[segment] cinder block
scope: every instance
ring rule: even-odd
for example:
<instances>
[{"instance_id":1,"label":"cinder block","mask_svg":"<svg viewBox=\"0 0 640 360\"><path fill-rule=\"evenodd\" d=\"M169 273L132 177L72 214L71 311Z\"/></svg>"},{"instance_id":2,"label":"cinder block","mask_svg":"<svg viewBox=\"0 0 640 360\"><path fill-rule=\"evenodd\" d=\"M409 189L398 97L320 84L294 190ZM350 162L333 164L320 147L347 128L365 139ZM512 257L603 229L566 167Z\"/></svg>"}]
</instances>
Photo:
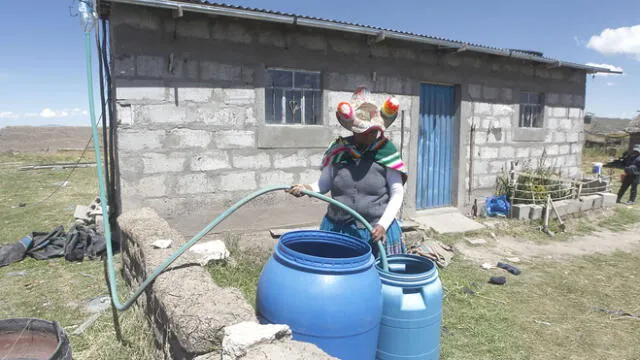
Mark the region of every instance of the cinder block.
<instances>
[{"instance_id":1,"label":"cinder block","mask_svg":"<svg viewBox=\"0 0 640 360\"><path fill-rule=\"evenodd\" d=\"M542 218L543 211L544 207L540 205L532 205L530 209L529 218L531 220L538 220Z\"/></svg>"},{"instance_id":2,"label":"cinder block","mask_svg":"<svg viewBox=\"0 0 640 360\"><path fill-rule=\"evenodd\" d=\"M569 117L572 118L582 118L582 110L579 108L570 108L569 111Z\"/></svg>"},{"instance_id":3,"label":"cinder block","mask_svg":"<svg viewBox=\"0 0 640 360\"><path fill-rule=\"evenodd\" d=\"M318 170L309 169L304 171L300 173L299 178L299 182L305 184L313 183L317 181L318 181L321 172Z\"/></svg>"},{"instance_id":4,"label":"cinder block","mask_svg":"<svg viewBox=\"0 0 640 360\"><path fill-rule=\"evenodd\" d=\"M481 159L487 159L489 160L498 158L498 147L493 147L483 146L483 147L479 149Z\"/></svg>"},{"instance_id":5,"label":"cinder block","mask_svg":"<svg viewBox=\"0 0 640 360\"><path fill-rule=\"evenodd\" d=\"M468 92L471 99L480 99L482 94L482 86L477 84L469 84L468 87Z\"/></svg>"},{"instance_id":6,"label":"cinder block","mask_svg":"<svg viewBox=\"0 0 640 360\"><path fill-rule=\"evenodd\" d=\"M494 100L498 98L498 89L493 87L483 86L483 97L488 100Z\"/></svg>"},{"instance_id":7,"label":"cinder block","mask_svg":"<svg viewBox=\"0 0 640 360\"><path fill-rule=\"evenodd\" d=\"M559 155L559 146L557 145L550 145L545 148L546 150L546 154L549 156L555 156Z\"/></svg>"},{"instance_id":8,"label":"cinder block","mask_svg":"<svg viewBox=\"0 0 640 360\"><path fill-rule=\"evenodd\" d=\"M228 174L223 175L219 177L218 185L218 189L222 191L242 191L253 190L257 188L256 178L255 173L251 171L252 172L236 172Z\"/></svg>"},{"instance_id":9,"label":"cinder block","mask_svg":"<svg viewBox=\"0 0 640 360\"><path fill-rule=\"evenodd\" d=\"M571 130L572 126L572 120L568 118L563 118L561 119L560 119L558 124L558 128L564 130Z\"/></svg>"},{"instance_id":10,"label":"cinder block","mask_svg":"<svg viewBox=\"0 0 640 360\"><path fill-rule=\"evenodd\" d=\"M211 100L213 89L209 88L178 88L177 93L178 101L180 102L184 101L195 102L208 102Z\"/></svg>"},{"instance_id":11,"label":"cinder block","mask_svg":"<svg viewBox=\"0 0 640 360\"><path fill-rule=\"evenodd\" d=\"M200 64L200 75L202 80L217 80L228 81L241 80L242 76L242 69L240 66L236 66L228 64L222 64L214 62L206 61L202 61Z\"/></svg>"},{"instance_id":12,"label":"cinder block","mask_svg":"<svg viewBox=\"0 0 640 360\"><path fill-rule=\"evenodd\" d=\"M504 159L505 160L509 160L515 158L515 153L516 155L515 149L514 147L505 145L506 146L501 146L499 150L500 158Z\"/></svg>"},{"instance_id":13,"label":"cinder block","mask_svg":"<svg viewBox=\"0 0 640 360\"><path fill-rule=\"evenodd\" d=\"M594 201L600 199L600 195L589 195L587 196L583 196L580 198L581 208L580 210L584 212L584 211L588 211L593 209L594 207Z\"/></svg>"},{"instance_id":14,"label":"cinder block","mask_svg":"<svg viewBox=\"0 0 640 360\"><path fill-rule=\"evenodd\" d=\"M530 149L531 148L527 147L516 148L516 157L519 158L529 158L530 156Z\"/></svg>"},{"instance_id":15,"label":"cinder block","mask_svg":"<svg viewBox=\"0 0 640 360\"><path fill-rule=\"evenodd\" d=\"M514 110L511 106L502 104L494 104L493 107L493 114L496 116L506 116L511 115L514 111ZM509 90L511 89L506 89Z\"/></svg>"},{"instance_id":16,"label":"cinder block","mask_svg":"<svg viewBox=\"0 0 640 360\"><path fill-rule=\"evenodd\" d=\"M224 151L210 151L198 154L193 154L191 159L190 168L193 171L210 171L230 168L229 155Z\"/></svg>"},{"instance_id":17,"label":"cinder block","mask_svg":"<svg viewBox=\"0 0 640 360\"><path fill-rule=\"evenodd\" d=\"M512 89L508 88L505 88L501 89L501 96L502 100L508 102L512 101L513 96L512 93Z\"/></svg>"},{"instance_id":18,"label":"cinder block","mask_svg":"<svg viewBox=\"0 0 640 360\"><path fill-rule=\"evenodd\" d=\"M492 105L488 103L484 103L478 102L474 104L474 110L475 114L480 115L492 115Z\"/></svg>"},{"instance_id":19,"label":"cinder block","mask_svg":"<svg viewBox=\"0 0 640 360\"><path fill-rule=\"evenodd\" d=\"M132 56L121 56L113 58L113 74L116 76L135 76L135 58Z\"/></svg>"},{"instance_id":20,"label":"cinder block","mask_svg":"<svg viewBox=\"0 0 640 360\"><path fill-rule=\"evenodd\" d=\"M178 195L210 193L216 190L216 185L212 176L206 173L192 173L188 174L182 174L178 176L177 180L176 191Z\"/></svg>"},{"instance_id":21,"label":"cinder block","mask_svg":"<svg viewBox=\"0 0 640 360\"><path fill-rule=\"evenodd\" d=\"M268 29L260 29L258 36L258 40L260 44L266 45L283 48L286 46L285 38L283 32L267 30ZM353 47L352 45L349 46Z\"/></svg>"},{"instance_id":22,"label":"cinder block","mask_svg":"<svg viewBox=\"0 0 640 360\"><path fill-rule=\"evenodd\" d=\"M553 116L557 118L564 118L568 116L568 109L563 107L554 107L553 110Z\"/></svg>"},{"instance_id":23,"label":"cinder block","mask_svg":"<svg viewBox=\"0 0 640 360\"><path fill-rule=\"evenodd\" d=\"M274 155L274 167L280 169L287 168L302 167L306 167L308 164L308 158L306 154L300 152L289 155L277 154Z\"/></svg>"},{"instance_id":24,"label":"cinder block","mask_svg":"<svg viewBox=\"0 0 640 360\"><path fill-rule=\"evenodd\" d=\"M167 89L163 87L116 87L116 101L124 103L134 103L145 102L158 103L167 101Z\"/></svg>"},{"instance_id":25,"label":"cinder block","mask_svg":"<svg viewBox=\"0 0 640 360\"><path fill-rule=\"evenodd\" d=\"M613 206L615 206L617 199L617 195L612 193L600 193L597 195L601 196L603 205L601 205L605 208Z\"/></svg>"},{"instance_id":26,"label":"cinder block","mask_svg":"<svg viewBox=\"0 0 640 360\"><path fill-rule=\"evenodd\" d=\"M167 68L165 58L161 56L153 56L139 55L136 59L137 75L144 77L151 77L158 78L163 76Z\"/></svg>"},{"instance_id":27,"label":"cinder block","mask_svg":"<svg viewBox=\"0 0 640 360\"><path fill-rule=\"evenodd\" d=\"M528 204L515 204L517 205L513 205L511 217L515 219L522 220L528 220L530 217L531 209L532 205Z\"/></svg>"},{"instance_id":28,"label":"cinder block","mask_svg":"<svg viewBox=\"0 0 640 360\"><path fill-rule=\"evenodd\" d=\"M254 89L223 89L224 100L225 104L230 105L250 105L255 103L256 98Z\"/></svg>"},{"instance_id":29,"label":"cinder block","mask_svg":"<svg viewBox=\"0 0 640 360\"><path fill-rule=\"evenodd\" d=\"M547 93L545 99L547 104L552 105L558 105L560 101L560 99L559 94L555 93ZM547 108L551 110L549 111L553 111L551 107L549 107ZM550 114L548 115L553 115L551 114Z\"/></svg>"},{"instance_id":30,"label":"cinder block","mask_svg":"<svg viewBox=\"0 0 640 360\"><path fill-rule=\"evenodd\" d=\"M594 197L593 205L593 209L598 209L603 208L603 197L599 195L593 195L597 197L595 199Z\"/></svg>"},{"instance_id":31,"label":"cinder block","mask_svg":"<svg viewBox=\"0 0 640 360\"><path fill-rule=\"evenodd\" d=\"M271 167L270 156L266 153L260 153L252 155L242 155L234 153L232 161L233 167L243 169L256 169L267 168Z\"/></svg>"},{"instance_id":32,"label":"cinder block","mask_svg":"<svg viewBox=\"0 0 640 360\"><path fill-rule=\"evenodd\" d=\"M283 185L294 184L294 174L282 171L270 171L268 172L264 172L259 175L259 181L260 187Z\"/></svg>"},{"instance_id":33,"label":"cinder block","mask_svg":"<svg viewBox=\"0 0 640 360\"><path fill-rule=\"evenodd\" d=\"M580 202L576 199L568 199L567 202L567 214L573 214L579 212L581 209L581 202Z\"/></svg>"},{"instance_id":34,"label":"cinder block","mask_svg":"<svg viewBox=\"0 0 640 360\"><path fill-rule=\"evenodd\" d=\"M255 147L255 133L252 131L218 131L216 134L215 142L218 148L224 149L225 148L244 148Z\"/></svg>"},{"instance_id":35,"label":"cinder block","mask_svg":"<svg viewBox=\"0 0 640 360\"><path fill-rule=\"evenodd\" d=\"M186 160L185 154L177 153L170 154L152 153L146 153L142 156L143 166L144 164L143 173L145 174L149 174L171 172L178 172L183 171Z\"/></svg>"},{"instance_id":36,"label":"cinder block","mask_svg":"<svg viewBox=\"0 0 640 360\"><path fill-rule=\"evenodd\" d=\"M157 131L150 130L146 131L118 131L118 148L121 153L132 152L143 150L154 150L162 148L162 141L164 137L164 131Z\"/></svg>"},{"instance_id":37,"label":"cinder block","mask_svg":"<svg viewBox=\"0 0 640 360\"><path fill-rule=\"evenodd\" d=\"M206 149L211 142L212 136L209 131L188 129L184 128L180 128L176 129L172 129L168 134L165 143L166 147L171 148L185 149L196 148Z\"/></svg>"},{"instance_id":38,"label":"cinder block","mask_svg":"<svg viewBox=\"0 0 640 360\"><path fill-rule=\"evenodd\" d=\"M166 175L162 174L141 178L135 187L136 194L124 194L124 196L131 195L136 195L142 197L158 197L167 195L166 179Z\"/></svg>"},{"instance_id":39,"label":"cinder block","mask_svg":"<svg viewBox=\"0 0 640 360\"><path fill-rule=\"evenodd\" d=\"M148 124L152 125L159 124L170 124L183 126L183 125L191 120L193 120L187 116L187 107L175 106L175 104L149 104L151 105L140 106L136 106L135 115L135 121L139 124Z\"/></svg>"},{"instance_id":40,"label":"cinder block","mask_svg":"<svg viewBox=\"0 0 640 360\"><path fill-rule=\"evenodd\" d=\"M561 97L561 104L566 107L570 107L573 106L574 101L573 99L573 95L571 94L562 94ZM552 73L552 78L554 74L558 74L557 75L556 79L562 79L563 77L563 73L559 71L557 72Z\"/></svg>"},{"instance_id":41,"label":"cinder block","mask_svg":"<svg viewBox=\"0 0 640 360\"><path fill-rule=\"evenodd\" d=\"M554 205L556 209L556 210L560 217L563 217L567 215L570 207L568 201L566 200L562 200L560 201L554 201Z\"/></svg>"}]
</instances>

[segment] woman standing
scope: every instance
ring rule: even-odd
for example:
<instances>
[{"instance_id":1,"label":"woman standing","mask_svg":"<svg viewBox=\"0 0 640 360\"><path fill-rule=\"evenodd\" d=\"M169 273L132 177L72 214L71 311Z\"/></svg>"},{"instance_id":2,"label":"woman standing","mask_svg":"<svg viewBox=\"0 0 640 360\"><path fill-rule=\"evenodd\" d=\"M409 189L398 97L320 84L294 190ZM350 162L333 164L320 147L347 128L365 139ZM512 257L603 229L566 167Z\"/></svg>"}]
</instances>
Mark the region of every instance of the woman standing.
<instances>
[{"instance_id":1,"label":"woman standing","mask_svg":"<svg viewBox=\"0 0 640 360\"><path fill-rule=\"evenodd\" d=\"M352 132L352 136L339 138L330 145L323 158L320 178L314 184L295 184L287 191L295 196L302 196L301 188L324 194L330 191L332 198L348 206L364 217L373 227L373 233L369 232L363 225L347 212L333 205L329 205L325 216L320 226L321 230L344 233L366 241L383 241L387 254L399 254L407 252L402 241L401 229L395 218L402 205L407 174L406 168L394 144L384 135L384 131L397 118L399 104L395 98L388 98L380 110L370 99L370 94L366 88L361 87L355 91L350 102L343 102L338 105L336 116L341 125ZM377 247L373 245L374 256L377 256Z\"/></svg>"}]
</instances>

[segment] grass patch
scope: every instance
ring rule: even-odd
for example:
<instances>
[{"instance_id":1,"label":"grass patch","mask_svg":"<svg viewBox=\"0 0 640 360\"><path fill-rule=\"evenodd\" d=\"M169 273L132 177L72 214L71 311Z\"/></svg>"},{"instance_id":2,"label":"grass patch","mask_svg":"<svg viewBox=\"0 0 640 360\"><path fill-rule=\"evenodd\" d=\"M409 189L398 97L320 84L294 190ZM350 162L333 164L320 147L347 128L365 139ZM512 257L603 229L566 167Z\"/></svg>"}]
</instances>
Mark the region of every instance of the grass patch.
<instances>
[{"instance_id":1,"label":"grass patch","mask_svg":"<svg viewBox=\"0 0 640 360\"><path fill-rule=\"evenodd\" d=\"M595 307L638 313L637 295L640 291L640 284L634 276L640 257L626 253L617 253L609 256L595 256L577 259L568 264L545 262L523 267L523 274L517 277L509 276L506 286L493 286L486 283L490 274L464 263L454 263L440 273L445 288L442 345L442 359L453 359L631 359L640 354L640 344L636 338L638 320L619 318L594 310ZM467 294L462 290L465 286L473 289L486 298Z\"/></svg>"},{"instance_id":2,"label":"grass patch","mask_svg":"<svg viewBox=\"0 0 640 360\"><path fill-rule=\"evenodd\" d=\"M230 250L230 257L228 260L209 264L207 268L216 284L222 287L233 287L241 290L245 298L255 310L256 304L256 300L257 284L264 265L271 254L250 254L241 252L233 246Z\"/></svg>"},{"instance_id":3,"label":"grass patch","mask_svg":"<svg viewBox=\"0 0 640 360\"><path fill-rule=\"evenodd\" d=\"M119 342L116 338L113 319L111 311L105 311L87 331L79 335L72 335L73 330L91 316L82 309L89 300L109 294L104 278L102 262L98 260L70 263L61 258L43 261L27 258L21 262L0 268L0 288L2 292L0 304L0 318L31 317L58 321L68 334L75 359L151 359L158 358L153 341L153 337L141 311L135 307L118 315L124 343ZM96 168L78 168L72 174L66 187L59 188L59 184L67 178L72 169L58 170L54 169L25 171L18 171L18 167L27 165L68 162L76 162L81 152L66 152L53 154L34 154L0 155L0 228L0 245L13 243L33 231L50 232L55 226L62 225L68 230L76 204L87 205L98 195ZM94 161L93 153L86 153L81 160L87 162ZM46 201L41 202L58 188L57 192ZM26 207L13 207L20 203L27 203ZM126 293L126 286L121 282L121 291Z\"/></svg>"}]
</instances>

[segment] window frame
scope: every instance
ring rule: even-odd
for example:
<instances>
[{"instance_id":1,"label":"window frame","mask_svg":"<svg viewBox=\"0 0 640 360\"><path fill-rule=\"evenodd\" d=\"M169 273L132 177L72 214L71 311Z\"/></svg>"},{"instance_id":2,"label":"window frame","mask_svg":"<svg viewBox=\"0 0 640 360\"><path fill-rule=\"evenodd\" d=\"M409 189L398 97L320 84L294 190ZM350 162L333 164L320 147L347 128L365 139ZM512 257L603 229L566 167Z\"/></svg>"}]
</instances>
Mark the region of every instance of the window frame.
<instances>
[{"instance_id":1,"label":"window frame","mask_svg":"<svg viewBox=\"0 0 640 360\"><path fill-rule=\"evenodd\" d=\"M322 71L295 68L267 67L265 73L264 123L268 126L323 126L323 96L322 75ZM296 116L292 115L290 119L288 111L291 107L286 104L287 95L286 92L292 92L292 96L301 99L300 110L298 111L300 118L300 122L287 122L292 119L295 120ZM282 86L269 83L272 71L287 72L291 72L291 86ZM304 76L315 75L317 82L317 87L299 87L296 83L296 74L300 74ZM306 104L306 93L311 93L315 96L313 98L318 100L318 103L313 102L313 107L311 114L317 118L316 123L309 123L307 117ZM273 91L273 96L277 95L276 91L282 91L280 115L280 121L275 121L275 117L279 114L276 109L277 99L270 99L269 91Z\"/></svg>"},{"instance_id":2,"label":"window frame","mask_svg":"<svg viewBox=\"0 0 640 360\"><path fill-rule=\"evenodd\" d=\"M545 126L545 102L546 98L545 93L525 90L519 90L519 103L518 124L518 128L527 129L543 129ZM537 96L539 100L538 103L531 101L533 95ZM536 120L536 114L532 111L537 111L538 116ZM526 101L523 101L523 96L526 96ZM525 114L526 111L530 111L529 115ZM529 124L525 124L527 120Z\"/></svg>"}]
</instances>

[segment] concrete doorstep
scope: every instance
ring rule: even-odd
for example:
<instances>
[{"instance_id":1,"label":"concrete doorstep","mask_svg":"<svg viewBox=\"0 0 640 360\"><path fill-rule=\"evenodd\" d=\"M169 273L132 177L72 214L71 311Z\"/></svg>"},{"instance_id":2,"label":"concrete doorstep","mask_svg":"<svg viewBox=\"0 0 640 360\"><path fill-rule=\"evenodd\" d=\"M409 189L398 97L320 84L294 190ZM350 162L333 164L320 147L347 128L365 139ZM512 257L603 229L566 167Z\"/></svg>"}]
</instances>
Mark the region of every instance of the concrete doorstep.
<instances>
[{"instance_id":1,"label":"concrete doorstep","mask_svg":"<svg viewBox=\"0 0 640 360\"><path fill-rule=\"evenodd\" d=\"M283 325L259 325L253 309L247 302L239 290L234 288L222 288L216 285L209 274L200 264L201 259L196 253L186 252L158 277L136 302L143 308L158 344L168 358L178 360L211 360L215 359L234 360L277 360L324 360L334 359L312 344L292 340L290 327ZM177 248L187 241L152 209L145 208L122 214L118 219L123 241L123 275L130 287L135 288ZM172 248L157 248L157 240L171 241Z\"/></svg>"}]
</instances>

